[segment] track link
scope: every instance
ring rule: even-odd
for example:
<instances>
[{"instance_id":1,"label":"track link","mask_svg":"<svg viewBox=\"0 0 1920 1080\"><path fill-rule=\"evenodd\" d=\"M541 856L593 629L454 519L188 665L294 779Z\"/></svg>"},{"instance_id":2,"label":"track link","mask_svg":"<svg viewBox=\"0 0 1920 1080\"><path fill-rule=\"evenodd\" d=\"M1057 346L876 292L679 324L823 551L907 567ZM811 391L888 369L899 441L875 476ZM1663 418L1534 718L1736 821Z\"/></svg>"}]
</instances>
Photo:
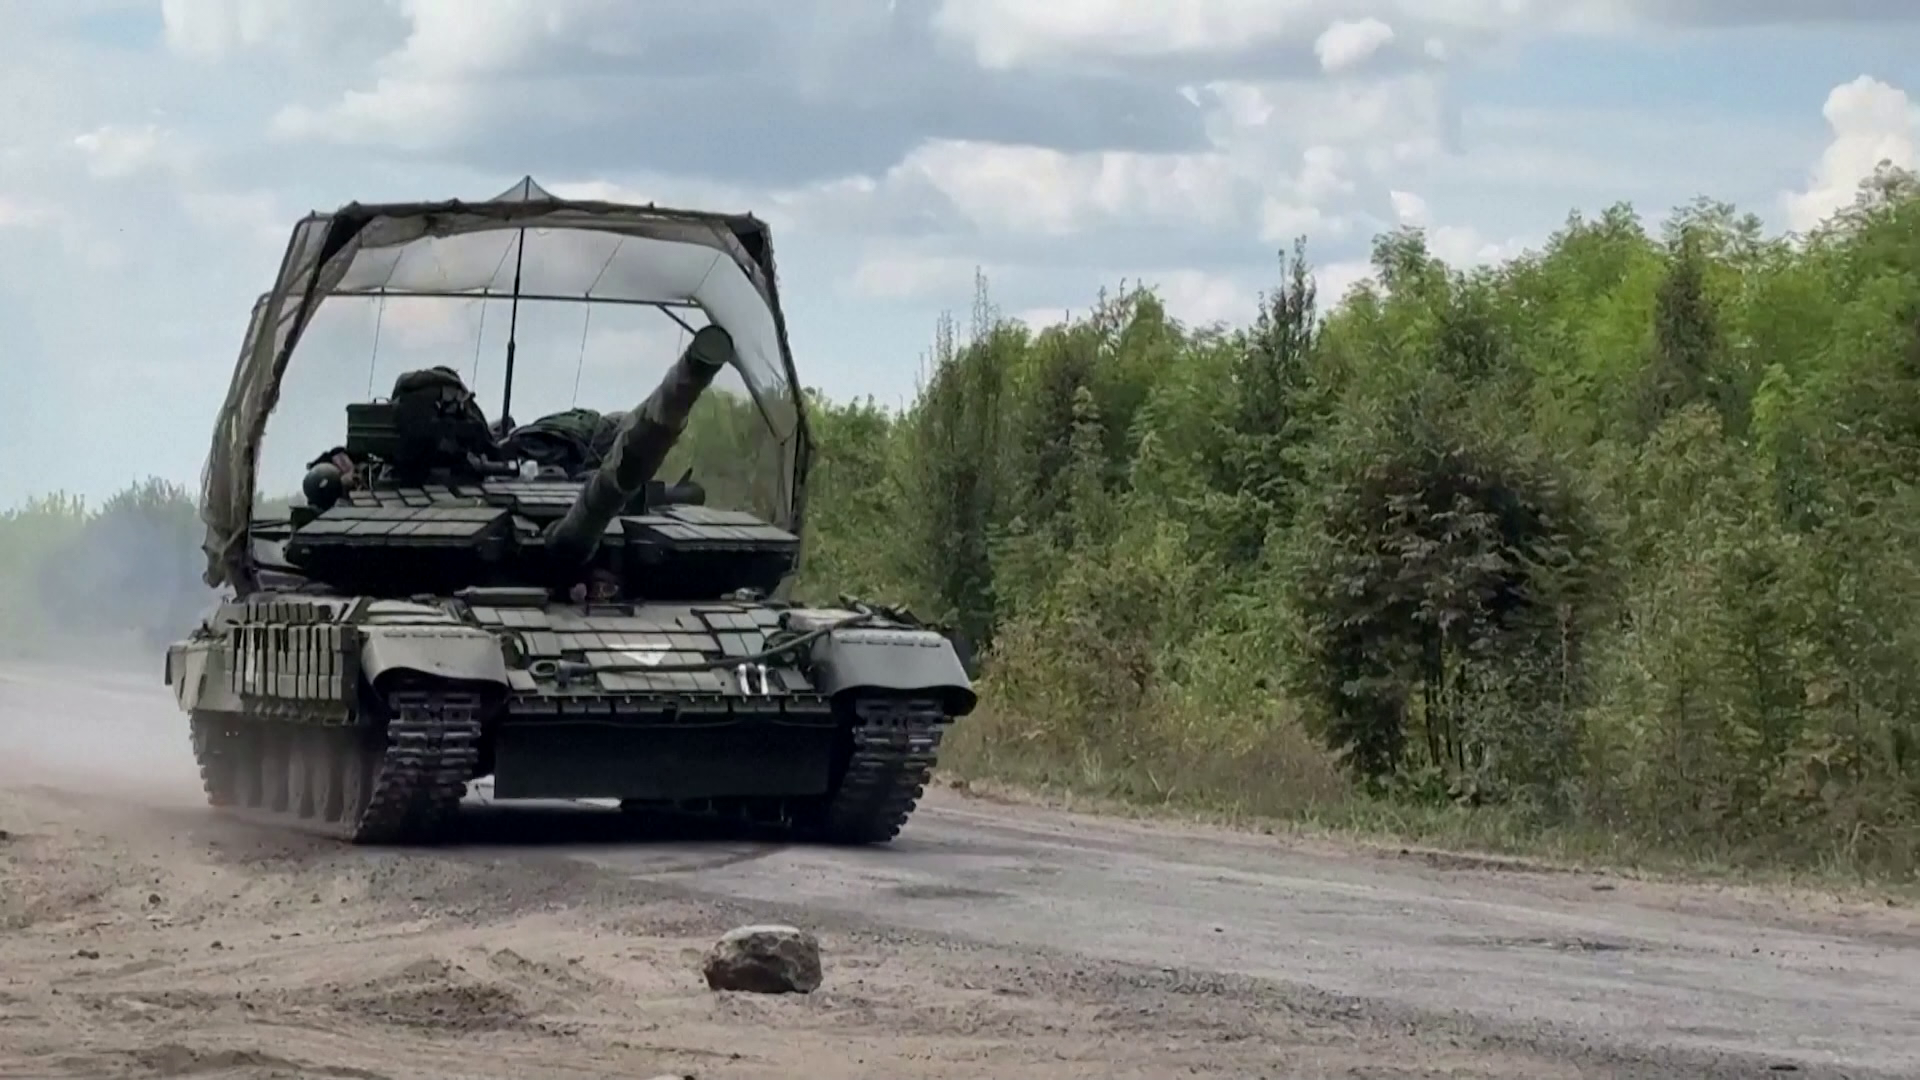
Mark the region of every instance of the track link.
<instances>
[{"instance_id":1,"label":"track link","mask_svg":"<svg viewBox=\"0 0 1920 1080\"><path fill-rule=\"evenodd\" d=\"M855 699L842 707L843 743L828 793L801 799L761 798L725 798L690 800L678 803L654 803L630 800L622 808L634 813L664 812L674 816L754 827L774 827L803 840L848 845L881 844L894 839L910 818L932 774L949 715L938 700L879 696Z\"/></svg>"},{"instance_id":2,"label":"track link","mask_svg":"<svg viewBox=\"0 0 1920 1080\"><path fill-rule=\"evenodd\" d=\"M193 720L193 744L210 804L236 816L269 825L323 833L358 844L428 844L445 838L479 758L482 702L477 694L402 690L388 696L384 730L362 725L318 724L291 719L196 715Z\"/></svg>"},{"instance_id":3,"label":"track link","mask_svg":"<svg viewBox=\"0 0 1920 1080\"><path fill-rule=\"evenodd\" d=\"M444 838L478 764L481 735L480 697L470 693L399 692L389 696L390 717L386 729L386 744L375 777L366 809L355 825L351 839L359 843L428 843Z\"/></svg>"},{"instance_id":4,"label":"track link","mask_svg":"<svg viewBox=\"0 0 1920 1080\"><path fill-rule=\"evenodd\" d=\"M868 844L889 842L904 828L933 773L948 716L938 700L884 697L854 699L851 752L837 786L802 826L804 831L832 843Z\"/></svg>"}]
</instances>

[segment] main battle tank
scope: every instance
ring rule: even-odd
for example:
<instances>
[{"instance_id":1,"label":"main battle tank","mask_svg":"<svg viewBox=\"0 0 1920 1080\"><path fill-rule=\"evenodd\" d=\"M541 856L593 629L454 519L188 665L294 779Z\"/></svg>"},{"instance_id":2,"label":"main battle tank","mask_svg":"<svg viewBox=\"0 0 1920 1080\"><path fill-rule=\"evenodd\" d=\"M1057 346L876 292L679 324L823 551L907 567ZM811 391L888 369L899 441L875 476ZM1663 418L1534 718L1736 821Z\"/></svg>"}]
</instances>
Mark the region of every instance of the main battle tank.
<instances>
[{"instance_id":1,"label":"main battle tank","mask_svg":"<svg viewBox=\"0 0 1920 1080\"><path fill-rule=\"evenodd\" d=\"M934 765L944 729L976 704L967 674L948 638L904 613L850 601L815 609L785 597L798 560L809 444L774 281L769 230L753 217L557 199L529 180L487 203L351 204L298 225L278 282L257 307L213 440L202 497L209 584L233 590L200 627L168 649L165 678L186 714L209 802L231 812L369 843L427 843L445 836L470 781L491 775L497 799L586 799L748 817L830 842L886 842L905 824ZM585 472L514 460L512 440L478 439L461 390L348 404L345 444L315 462L305 481L307 501L282 522L254 519L259 439L304 326L327 297L401 293L409 248L439 245L428 264L459 277L456 245L485 234L525 235L577 233L590 256L648 240L661 250L630 277L650 291L608 300L701 308L711 318ZM655 479L708 384L729 367L743 373L764 416L784 415L787 470L778 520L706 506L700 485ZM489 296L485 285L437 291L414 283L412 295ZM512 395L513 347L510 336L506 398Z\"/></svg>"}]
</instances>

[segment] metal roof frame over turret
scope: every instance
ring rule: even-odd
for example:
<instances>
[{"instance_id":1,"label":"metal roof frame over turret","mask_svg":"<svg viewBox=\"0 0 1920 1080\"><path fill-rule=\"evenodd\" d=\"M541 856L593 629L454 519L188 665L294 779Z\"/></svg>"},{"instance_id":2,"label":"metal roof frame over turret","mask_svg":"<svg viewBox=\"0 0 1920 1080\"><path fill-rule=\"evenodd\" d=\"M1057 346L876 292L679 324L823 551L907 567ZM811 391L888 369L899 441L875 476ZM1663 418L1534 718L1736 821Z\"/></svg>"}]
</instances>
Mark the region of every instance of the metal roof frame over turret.
<instances>
[{"instance_id":1,"label":"metal roof frame over turret","mask_svg":"<svg viewBox=\"0 0 1920 1080\"><path fill-rule=\"evenodd\" d=\"M946 729L978 704L969 674L952 640L907 612L846 598L825 609L792 598L809 442L777 295L768 227L752 217L557 199L528 180L494 201L350 205L299 223L274 288L258 303L213 442L203 495L208 581L235 591L168 651L165 678L185 714L208 801L227 812L365 843L432 842L449 836L469 783L491 775L495 800L616 799L625 810L670 809L787 826L798 835L839 843L886 843L905 825L932 773ZM456 373L440 366L403 372L388 399L346 403L345 442L308 465L306 499L282 521L254 520L257 454L287 366L316 311L331 298L365 296L503 297L570 300L700 310L708 317L642 402L622 414L609 438L582 439L575 456L528 456L528 442L499 438ZM767 428L750 451L776 474L752 492L755 511L706 506L703 484L654 477L690 429L695 407L727 366L739 372ZM517 318L509 319L504 414L511 403Z\"/></svg>"},{"instance_id":2,"label":"metal roof frame over turret","mask_svg":"<svg viewBox=\"0 0 1920 1080\"><path fill-rule=\"evenodd\" d=\"M220 408L202 481L201 516L206 526L206 582L245 594L258 585L250 538L260 447L288 366L317 310L329 298L395 296L564 301L655 306L690 330L675 309L696 308L734 340L733 363L764 417L786 448L784 484L774 524L800 535L811 442L779 297L770 228L752 214L728 214L556 197L528 176L493 199L347 204L334 211L312 213L295 226L273 288L256 303L225 401ZM511 293L497 288L506 251L486 236L515 234ZM504 398L512 400L511 353Z\"/></svg>"}]
</instances>

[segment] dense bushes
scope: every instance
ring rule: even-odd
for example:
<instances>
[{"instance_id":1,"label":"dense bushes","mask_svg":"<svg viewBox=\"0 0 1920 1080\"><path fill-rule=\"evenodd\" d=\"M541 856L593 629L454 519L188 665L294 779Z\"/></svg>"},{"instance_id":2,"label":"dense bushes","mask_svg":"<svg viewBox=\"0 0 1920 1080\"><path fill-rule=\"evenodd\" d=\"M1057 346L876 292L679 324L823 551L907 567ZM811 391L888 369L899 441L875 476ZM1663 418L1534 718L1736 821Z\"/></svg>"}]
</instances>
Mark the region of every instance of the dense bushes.
<instances>
[{"instance_id":1,"label":"dense bushes","mask_svg":"<svg viewBox=\"0 0 1920 1080\"><path fill-rule=\"evenodd\" d=\"M819 443L804 590L827 599L843 590L905 601L963 631L985 656L983 711L958 731L949 760L958 771L1250 811L1454 829L1478 837L1552 835L1731 859L1913 873L1920 836L1920 344L1920 183L1886 171L1829 225L1809 237L1768 238L1753 219L1709 202L1683 208L1653 237L1624 206L1569 220L1540 251L1497 267L1460 271L1430 258L1420 233L1400 230L1375 242L1378 279L1327 305L1297 249L1249 328L1182 327L1143 289L1103 296L1088 317L1037 331L997 317L982 284L969 335L942 324L923 391L907 412L815 401ZM56 499L0 523L0 595L16 625L35 570L118 513L191 550L192 542L138 500L90 519ZM131 586L94 580L93 597Z\"/></svg>"},{"instance_id":2,"label":"dense bushes","mask_svg":"<svg viewBox=\"0 0 1920 1080\"><path fill-rule=\"evenodd\" d=\"M917 406L861 439L862 499L901 518L882 583L989 643L984 714L957 735L955 767L1128 795L1351 820L1357 814L1490 836L1529 832L1730 859L1913 872L1920 835L1920 524L1920 185L1889 171L1864 188L1859 203L1811 237L1767 238L1754 219L1707 201L1683 208L1653 237L1625 206L1569 221L1540 251L1498 267L1461 271L1438 264L1412 230L1376 241L1377 279L1326 308L1296 250L1253 326L1234 331L1177 327L1148 292L1106 297L1086 319L1032 333L979 310L970 342L941 350ZM823 505L821 550L874 550L871 531L840 533ZM827 470L851 446L828 439Z\"/></svg>"}]
</instances>

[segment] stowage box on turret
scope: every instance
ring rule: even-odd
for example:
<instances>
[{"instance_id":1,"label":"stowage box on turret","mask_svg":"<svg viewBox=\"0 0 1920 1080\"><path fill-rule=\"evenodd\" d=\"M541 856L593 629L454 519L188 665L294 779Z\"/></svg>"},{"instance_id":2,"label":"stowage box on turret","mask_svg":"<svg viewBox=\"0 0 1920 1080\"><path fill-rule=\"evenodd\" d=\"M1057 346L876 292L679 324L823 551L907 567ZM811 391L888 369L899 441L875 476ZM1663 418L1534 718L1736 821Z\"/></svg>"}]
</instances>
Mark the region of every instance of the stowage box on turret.
<instances>
[{"instance_id":1,"label":"stowage box on turret","mask_svg":"<svg viewBox=\"0 0 1920 1080\"><path fill-rule=\"evenodd\" d=\"M491 775L497 799L586 799L745 816L831 842L886 842L905 824L931 772L944 729L976 703L967 673L948 638L904 613L847 600L823 610L786 598L798 562L810 443L778 298L769 229L754 217L555 198L528 180L488 201L346 206L297 225L278 281L257 305L212 442L202 499L208 584L232 590L202 625L167 651L166 679L186 714L209 802L230 811L368 843L421 843L444 838L471 781ZM532 296L657 308L691 334L655 389L605 440L577 439L580 453L523 460L514 447L538 443L492 429L457 373L441 367L405 373L389 399L348 404L345 443L314 461L303 485L307 500L282 521L255 518L260 437L314 310L345 296L509 300L493 283L506 252L514 255L512 310ZM671 485L655 479L718 373L738 373L780 468L764 485L766 513L710 507L696 476ZM515 332L509 328L503 415L513 394ZM696 331L680 312L705 313Z\"/></svg>"}]
</instances>

